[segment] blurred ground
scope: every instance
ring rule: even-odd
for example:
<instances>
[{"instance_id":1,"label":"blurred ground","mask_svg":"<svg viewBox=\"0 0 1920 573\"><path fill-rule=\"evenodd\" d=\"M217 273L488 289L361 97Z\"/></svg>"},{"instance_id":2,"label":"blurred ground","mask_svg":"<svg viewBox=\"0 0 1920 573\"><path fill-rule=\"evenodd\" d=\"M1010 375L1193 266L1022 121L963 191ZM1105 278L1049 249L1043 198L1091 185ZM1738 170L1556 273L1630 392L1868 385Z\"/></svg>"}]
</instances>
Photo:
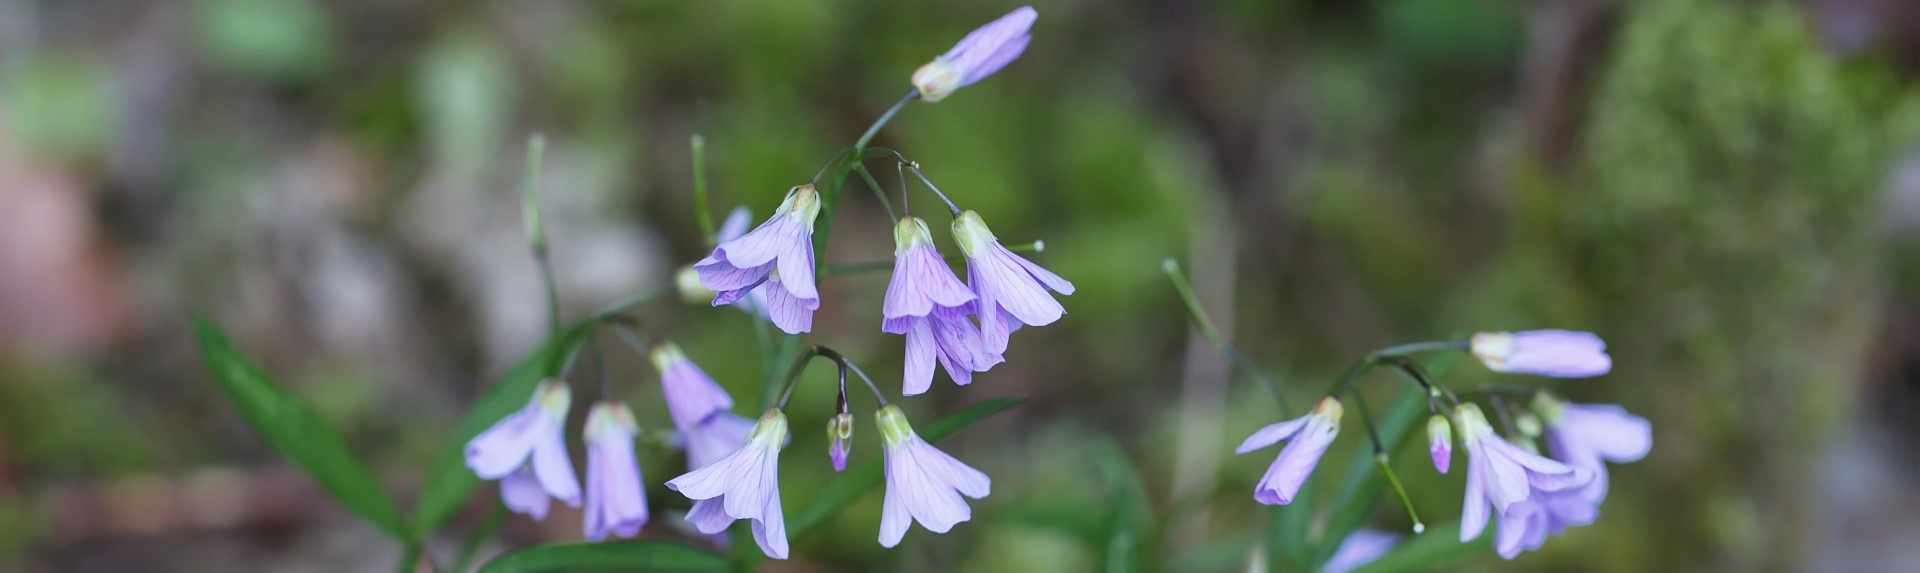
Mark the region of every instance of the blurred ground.
<instances>
[{"instance_id":1,"label":"blurred ground","mask_svg":"<svg viewBox=\"0 0 1920 573\"><path fill-rule=\"evenodd\" d=\"M1512 569L1567 571L1891 571L1920 561L1920 461L1909 446L1920 433L1920 176L1915 176L1920 9L1899 0L1672 0L1069 1L1043 4L1028 54L1001 74L935 105L912 105L876 141L904 152L1008 242L1047 241L1038 260L1079 285L1061 324L1019 332L1010 361L963 390L943 382L908 406L924 416L993 395L1029 395L1030 403L951 442L998 482L970 525L887 552L873 543L880 499L867 499L807 538L788 570L1090 571L1102 554L1075 534L1127 480L1088 484L1085 467L1132 467L1159 526L1143 544L1154 565L1263 527L1248 493L1266 461L1230 456L1231 444L1278 414L1189 331L1159 265L1179 257L1222 325L1302 403L1361 352L1389 343L1540 326L1593 329L1609 339L1618 367L1608 378L1553 386L1576 400L1618 402L1654 420L1657 443L1649 459L1617 470L1605 518L1511 564ZM0 0L0 569L11 571L380 571L399 556L258 440L212 389L188 335L188 317L206 315L338 426L404 500L477 391L543 335L539 284L522 242L517 197L525 135L547 134L546 216L569 315L660 285L704 251L691 206L688 137L705 136L719 210L746 203L760 216L893 102L913 69L971 28L1015 6L966 2L193 0ZM749 396L758 370L748 321L736 311L656 304L641 314L650 332L675 339L737 396ZM828 277L815 335L882 373L898 371L899 341L876 331L885 275ZM890 225L863 191L844 202L827 261L887 260ZM610 367L651 430L668 427L644 359L617 353ZM499 547L578 537L577 515L562 512L543 523L510 520ZM1430 519L1453 518L1460 482L1421 474L1409 484ZM660 451L643 460L658 508L681 461ZM792 500L826 480L825 463L784 468ZM818 428L832 397L796 396L794 428ZM477 502L436 550L450 553L481 515ZM1373 524L1404 531L1406 517L1383 503ZM1447 376L1460 387L1492 378L1464 365ZM795 451L823 451L817 431L796 431ZM648 535L674 535L660 509ZM868 432L855 456L878 451ZM1489 557L1461 570L1506 566Z\"/></svg>"}]
</instances>

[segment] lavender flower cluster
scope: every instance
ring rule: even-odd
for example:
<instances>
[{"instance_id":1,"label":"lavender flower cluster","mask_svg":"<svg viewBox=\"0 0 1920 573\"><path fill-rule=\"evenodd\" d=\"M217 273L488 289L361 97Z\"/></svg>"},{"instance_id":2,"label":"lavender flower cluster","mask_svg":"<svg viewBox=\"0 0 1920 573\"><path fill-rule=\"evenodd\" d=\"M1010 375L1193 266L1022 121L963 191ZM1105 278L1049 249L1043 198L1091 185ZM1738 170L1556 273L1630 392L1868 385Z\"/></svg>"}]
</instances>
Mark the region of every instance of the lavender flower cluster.
<instances>
[{"instance_id":1,"label":"lavender flower cluster","mask_svg":"<svg viewBox=\"0 0 1920 573\"><path fill-rule=\"evenodd\" d=\"M1435 470L1445 474L1450 468L1456 433L1467 454L1467 477L1460 530L1462 543L1479 538L1495 513L1499 518L1494 549L1506 560L1542 546L1549 536L1595 521L1608 488L1606 463L1630 463L1645 457L1652 444L1650 422L1617 406L1568 403L1545 391L1531 391L1531 400L1509 412L1507 400L1492 401L1503 418L1518 417L1505 438L1496 432L1478 405L1461 402L1435 380L1420 380L1430 393L1429 406L1436 411L1427 424L1429 449ZM1612 369L1603 341L1592 333L1557 330L1479 333L1463 344L1428 343L1407 346L1428 349L1465 349L1493 371L1565 378L1599 377ZM1260 428L1243 442L1236 453L1245 453L1288 441L1255 488L1256 502L1279 506L1291 503L1338 432L1343 410L1338 395L1344 386L1319 401L1305 416ZM1349 566L1375 558L1393 545L1375 536L1360 544L1341 548ZM1544 439L1548 455L1541 455L1534 439ZM1363 366L1383 355L1375 354Z\"/></svg>"},{"instance_id":2,"label":"lavender flower cluster","mask_svg":"<svg viewBox=\"0 0 1920 573\"><path fill-rule=\"evenodd\" d=\"M952 233L967 261L967 281L959 280L935 246L926 221L910 215L898 218L895 228L896 258L883 305L882 331L905 336L904 396L928 391L937 362L959 386L1003 361L1011 331L1053 323L1066 313L1051 293L1072 294L1074 285L1004 247L976 212L961 210L942 194L953 214ZM543 520L553 499L584 510L583 531L587 540L636 536L650 517L634 446L640 429L627 405L609 400L594 404L585 423L586 487L583 494L569 457L564 427L573 396L564 381L542 381L525 407L473 438L465 448L467 466L480 478L499 481L503 504L512 511ZM756 544L770 557L785 559L790 553L779 487L779 457L789 438L784 398L754 421L732 413L734 399L672 342L658 342L649 351L673 425L686 452L689 470L664 485L694 502L684 519L697 531L715 535L739 520L749 520ZM749 231L747 210L736 208L716 235L716 247L677 281L680 292L710 293L712 306L733 305L760 316L790 335L809 332L821 301L813 242L815 222L825 207L821 193L810 183L791 188L771 217ZM966 498L980 499L990 494L991 478L920 439L900 408L893 405L868 381L880 405L874 418L883 440L886 487L878 542L887 547L897 546L913 521L939 534L972 517ZM1033 8L1021 8L977 30L912 75L909 99L936 101L999 70L1022 54L1037 13ZM846 409L845 372L853 367L842 355L817 347L807 357L826 354L841 364L841 412L829 421L830 459L836 471L845 469L854 422ZM899 161L920 176L917 165Z\"/></svg>"}]
</instances>

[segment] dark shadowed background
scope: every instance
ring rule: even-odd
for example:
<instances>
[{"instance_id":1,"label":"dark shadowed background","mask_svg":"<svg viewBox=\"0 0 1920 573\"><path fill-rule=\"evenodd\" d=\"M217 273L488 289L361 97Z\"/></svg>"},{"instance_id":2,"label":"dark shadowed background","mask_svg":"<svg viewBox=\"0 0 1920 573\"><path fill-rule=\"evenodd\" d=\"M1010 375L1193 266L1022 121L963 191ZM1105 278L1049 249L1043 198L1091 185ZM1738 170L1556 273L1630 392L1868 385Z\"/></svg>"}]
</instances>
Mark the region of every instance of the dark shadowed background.
<instances>
[{"instance_id":1,"label":"dark shadowed background","mask_svg":"<svg viewBox=\"0 0 1920 573\"><path fill-rule=\"evenodd\" d=\"M921 420L996 395L1027 395L1029 401L942 444L995 478L972 521L941 537L916 529L898 551L877 546L878 492L794 542L796 558L769 571L1092 571L1111 548L1099 534L1118 498L1151 513L1137 546L1146 570L1239 570L1266 513L1250 496L1269 455L1232 456L1233 444L1280 413L1189 328L1161 261L1180 259L1220 325L1303 404L1360 354L1386 344L1542 326L1594 330L1610 341L1614 373L1577 382L1506 379L1462 361L1443 377L1461 389L1492 380L1544 385L1578 401L1617 402L1653 421L1655 444L1647 460L1616 468L1602 519L1508 565L1489 554L1458 570L1649 571L1899 571L1920 557L1920 119L1920 6L1900 0L1267 0L1094 2L1044 2L1025 57L939 104L912 104L875 141L902 151L1009 243L1046 241L1036 260L1078 284L1060 324L1017 332L1005 363L961 389L937 377L932 393L902 402ZM522 236L518 197L526 136L546 134L545 203L564 309L570 317L663 284L707 249L693 214L689 137L704 135L717 212L745 203L761 217L904 92L913 69L1014 4L957 1L383 0L0 0L0 569L11 571L391 571L400 551L336 505L245 424L204 373L188 319L204 315L344 434L405 504L478 392L546 334L540 285ZM746 314L667 300L639 312L649 334L673 339L745 403L757 393L760 355ZM846 351L897 394L901 341L877 329L886 272L826 276L813 341ZM831 479L821 431L834 399L824 385L802 387L791 408L795 438L782 472L790 508ZM892 225L857 184L845 195L825 261L887 261ZM650 366L615 343L608 369L650 435L670 432ZM1436 523L1458 515L1462 472L1439 478L1410 453L1401 465L1418 508ZM656 514L645 535L675 536L684 500L661 487L685 462L657 446L641 456ZM514 517L485 553L580 536L578 513L562 510L542 523ZM488 485L433 550L450 552L483 516ZM1382 499L1370 525L1406 532L1406 514ZM864 405L854 459L880 455ZM1363 443L1352 421L1327 469ZM943 250L956 252L924 193Z\"/></svg>"}]
</instances>

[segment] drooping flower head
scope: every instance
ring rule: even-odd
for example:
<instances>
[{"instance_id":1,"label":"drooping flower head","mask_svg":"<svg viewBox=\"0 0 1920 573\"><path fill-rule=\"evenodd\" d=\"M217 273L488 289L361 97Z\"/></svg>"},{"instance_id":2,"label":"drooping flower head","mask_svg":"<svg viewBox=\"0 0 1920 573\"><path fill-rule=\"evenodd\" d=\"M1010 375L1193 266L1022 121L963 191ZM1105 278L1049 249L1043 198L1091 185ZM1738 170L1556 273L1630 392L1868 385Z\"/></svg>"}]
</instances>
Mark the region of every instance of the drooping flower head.
<instances>
[{"instance_id":1,"label":"drooping flower head","mask_svg":"<svg viewBox=\"0 0 1920 573\"><path fill-rule=\"evenodd\" d=\"M883 439L886 486L879 540L884 547L894 547L900 542L914 520L933 533L947 533L955 524L970 520L972 510L962 496L980 499L989 494L991 482L988 476L930 445L914 432L904 414L897 406L888 405L876 412L876 425Z\"/></svg>"},{"instance_id":2,"label":"drooping flower head","mask_svg":"<svg viewBox=\"0 0 1920 573\"><path fill-rule=\"evenodd\" d=\"M685 433L716 412L729 411L733 406L733 402L728 394L697 365L690 360L678 346L669 341L662 341L651 349L650 358L656 370L661 375L661 387L671 419L678 430Z\"/></svg>"},{"instance_id":3,"label":"drooping flower head","mask_svg":"<svg viewBox=\"0 0 1920 573\"><path fill-rule=\"evenodd\" d=\"M923 394L930 386L936 359L958 385L970 384L972 372L984 371L1003 361L999 354L986 351L979 330L966 317L976 302L976 294L957 278L934 246L926 223L917 217L904 217L896 224L896 262L883 304L883 332L906 335L906 360L903 377L903 395Z\"/></svg>"},{"instance_id":4,"label":"drooping flower head","mask_svg":"<svg viewBox=\"0 0 1920 573\"><path fill-rule=\"evenodd\" d=\"M1536 394L1533 409L1546 422L1544 436L1550 455L1569 465L1590 470L1594 475L1592 482L1579 490L1582 498L1596 506L1605 499L1608 489L1608 473L1604 462L1629 463L1640 460L1649 452L1651 445L1651 427L1647 419L1631 414L1616 404L1578 404L1561 401L1547 392Z\"/></svg>"},{"instance_id":5,"label":"drooping flower head","mask_svg":"<svg viewBox=\"0 0 1920 573\"><path fill-rule=\"evenodd\" d=\"M1559 330L1533 330L1515 333L1499 332L1486 332L1475 334L1470 341L1471 352L1490 369L1498 372L1528 374L1564 378L1578 378L1598 376L1610 371L1611 361L1605 350L1605 343L1596 335L1586 332Z\"/></svg>"},{"instance_id":6,"label":"drooping flower head","mask_svg":"<svg viewBox=\"0 0 1920 573\"><path fill-rule=\"evenodd\" d=\"M1301 417L1263 427L1248 437L1236 450L1236 454L1243 454L1270 446L1283 440L1290 442L1280 452L1256 487L1254 498L1260 503L1270 505L1283 505L1291 503L1329 446L1337 435L1343 408L1336 398L1329 396L1324 398L1307 414Z\"/></svg>"},{"instance_id":7,"label":"drooping flower head","mask_svg":"<svg viewBox=\"0 0 1920 573\"><path fill-rule=\"evenodd\" d=\"M1429 418L1427 427L1430 455L1435 468L1440 473L1444 474L1449 471L1452 454L1452 437L1451 426L1445 416L1435 414Z\"/></svg>"},{"instance_id":8,"label":"drooping flower head","mask_svg":"<svg viewBox=\"0 0 1920 573\"><path fill-rule=\"evenodd\" d=\"M771 320L785 332L796 334L810 330L812 313L820 305L815 285L812 234L815 220L821 209L820 198L810 183L792 188L772 217L740 237L720 243L709 256L694 265L702 284L717 294L711 303L715 306L730 304L744 297L765 282L766 309Z\"/></svg>"},{"instance_id":9,"label":"drooping flower head","mask_svg":"<svg viewBox=\"0 0 1920 573\"><path fill-rule=\"evenodd\" d=\"M563 427L571 402L570 388L558 380L546 380L539 385L527 405L474 437L465 448L466 464L481 479L500 480L503 501L510 510L530 516L537 520L544 519L549 507L549 497L560 500L572 507L580 507L580 488L566 448Z\"/></svg>"},{"instance_id":10,"label":"drooping flower head","mask_svg":"<svg viewBox=\"0 0 1920 573\"><path fill-rule=\"evenodd\" d=\"M587 540L596 541L604 539L610 534L621 537L634 537L647 521L649 516L642 479L634 449L634 438L639 432L629 407L615 402L600 402L591 409L586 420L584 435L587 445L587 468L583 532Z\"/></svg>"},{"instance_id":11,"label":"drooping flower head","mask_svg":"<svg viewBox=\"0 0 1920 573\"><path fill-rule=\"evenodd\" d=\"M844 471L850 451L851 440L855 422L850 413L842 412L829 420L828 431L830 442L829 456L835 471Z\"/></svg>"},{"instance_id":12,"label":"drooping flower head","mask_svg":"<svg viewBox=\"0 0 1920 573\"><path fill-rule=\"evenodd\" d=\"M1395 545L1401 537L1397 534L1364 528L1353 531L1342 543L1321 569L1321 573L1345 573L1377 560Z\"/></svg>"},{"instance_id":13,"label":"drooping flower head","mask_svg":"<svg viewBox=\"0 0 1920 573\"><path fill-rule=\"evenodd\" d=\"M1549 536L1559 534L1568 527L1591 524L1599 514L1595 505L1585 501L1576 490L1537 491L1527 500L1514 504L1502 512L1497 529L1495 543L1496 552L1505 559L1513 560L1520 552L1538 549Z\"/></svg>"},{"instance_id":14,"label":"drooping flower head","mask_svg":"<svg viewBox=\"0 0 1920 573\"><path fill-rule=\"evenodd\" d=\"M978 298L975 309L987 352L998 355L1005 352L1010 332L1020 324L1039 326L1050 324L1065 314L1064 308L1048 293L1048 289L1067 295L1073 294L1075 288L1070 282L1014 253L1001 245L976 212L966 211L952 221L954 238L968 258L968 283Z\"/></svg>"},{"instance_id":15,"label":"drooping flower head","mask_svg":"<svg viewBox=\"0 0 1920 573\"><path fill-rule=\"evenodd\" d=\"M757 543L770 558L784 559L788 558L789 550L778 486L778 457L788 432L787 419L779 409L770 409L753 426L744 444L725 456L667 482L666 486L696 502L685 519L703 533L718 533L737 519L751 519L753 534Z\"/></svg>"},{"instance_id":16,"label":"drooping flower head","mask_svg":"<svg viewBox=\"0 0 1920 573\"><path fill-rule=\"evenodd\" d=\"M718 294L701 283L698 271L690 264L676 272L674 279L676 290L684 301L690 304L707 304ZM731 241L745 234L751 221L750 210L743 205L732 210L717 231L714 239L716 244ZM747 295L733 302L732 306L750 314L754 314L764 317L766 313L764 284L749 291Z\"/></svg>"},{"instance_id":17,"label":"drooping flower head","mask_svg":"<svg viewBox=\"0 0 1920 573\"><path fill-rule=\"evenodd\" d=\"M1037 13L1032 7L1021 7L970 33L945 53L914 71L911 80L922 98L929 102L937 102L953 92L987 77L1019 57L1031 39L1027 33L1037 18Z\"/></svg>"},{"instance_id":18,"label":"drooping flower head","mask_svg":"<svg viewBox=\"0 0 1920 573\"><path fill-rule=\"evenodd\" d=\"M1585 485L1592 479L1591 471L1566 465L1528 452L1496 435L1478 407L1472 404L1462 404L1455 409L1454 422L1468 453L1468 469L1460 538L1462 542L1471 541L1482 533L1489 520L1489 509L1502 513L1504 519L1510 508L1522 502L1546 503L1550 494L1570 491Z\"/></svg>"}]
</instances>

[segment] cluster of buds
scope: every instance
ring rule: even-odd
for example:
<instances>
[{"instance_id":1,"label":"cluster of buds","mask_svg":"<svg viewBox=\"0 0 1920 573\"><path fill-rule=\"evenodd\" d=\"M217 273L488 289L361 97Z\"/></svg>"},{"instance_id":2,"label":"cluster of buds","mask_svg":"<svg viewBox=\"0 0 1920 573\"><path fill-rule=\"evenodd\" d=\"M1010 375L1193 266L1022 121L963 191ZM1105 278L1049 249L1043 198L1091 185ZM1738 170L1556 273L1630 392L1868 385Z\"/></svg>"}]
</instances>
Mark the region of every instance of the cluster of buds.
<instances>
[{"instance_id":1,"label":"cluster of buds","mask_svg":"<svg viewBox=\"0 0 1920 573\"><path fill-rule=\"evenodd\" d=\"M1479 405L1454 400L1450 405L1436 400L1440 396L1452 397L1453 393L1418 371L1411 374L1435 399L1429 403L1436 413L1427 422L1428 448L1434 468L1441 473L1448 473L1456 440L1467 450L1467 477L1460 533L1462 542L1479 538L1495 513L1499 518L1495 549L1504 559L1541 546L1547 538L1569 527L1593 523L1607 492L1607 462L1626 463L1642 459L1651 447L1651 428L1648 421L1617 406L1566 403L1546 391L1532 392L1532 399L1517 406L1498 398L1491 403L1503 419L1511 419L1506 437L1496 432ZM1356 372L1377 362L1398 364L1399 350L1466 350L1493 371L1567 378L1599 376L1611 370L1611 360L1602 341L1591 333L1554 330L1479 333L1464 343L1423 343L1384 350L1369 356ZM1338 394L1352 388L1343 384L1302 417L1260 428L1239 447L1238 454L1288 441L1255 489L1255 500L1266 505L1290 504L1337 433L1342 412ZM1546 442L1546 456L1535 445L1536 438Z\"/></svg>"},{"instance_id":2,"label":"cluster of buds","mask_svg":"<svg viewBox=\"0 0 1920 573\"><path fill-rule=\"evenodd\" d=\"M942 194L953 215L953 233L968 261L968 281L961 282L934 246L926 222L911 215L897 219L894 273L884 301L882 331L905 336L904 395L922 394L929 388L937 361L960 386L1002 361L1011 330L1053 323L1065 310L1048 291L1071 295L1074 286L1001 245L976 212L959 210ZM553 499L583 509L583 535L590 540L638 535L650 515L634 446L641 429L629 407L608 397L591 408L582 433L586 443L586 486L583 493L568 453L565 429L572 392L561 380L546 380L524 407L473 438L464 450L468 467L480 478L499 481L503 502L509 510L543 520ZM784 397L755 421L733 414L734 399L672 342L658 342L647 349L689 470L665 484L694 502L685 520L700 532L714 535L739 520L749 520L756 543L770 557L787 559L789 548L778 482L779 454L790 439ZM675 276L675 289L719 306L733 305L759 316L790 335L811 331L820 302L813 231L828 202L812 182L790 188L773 215L753 228L747 210L736 209L717 233L711 253ZM889 548L899 543L912 521L941 534L971 516L966 499L988 495L990 478L920 439L899 409L866 379L881 406L874 416L885 446L886 494L879 541ZM1001 69L1022 53L1037 13L1023 7L983 27L912 75L913 89L854 146L859 149L900 106L916 98L934 102ZM855 423L846 406L845 373L858 368L832 350L814 346L797 367L813 356L826 355L841 363L840 411L828 422L829 458L835 470L845 470ZM547 254L532 184L525 195L528 235L537 257ZM893 155L938 193L914 164ZM550 308L558 310L550 276L546 276ZM538 140L530 153L529 168L538 166ZM639 349L648 346L635 337L628 340Z\"/></svg>"}]
</instances>

